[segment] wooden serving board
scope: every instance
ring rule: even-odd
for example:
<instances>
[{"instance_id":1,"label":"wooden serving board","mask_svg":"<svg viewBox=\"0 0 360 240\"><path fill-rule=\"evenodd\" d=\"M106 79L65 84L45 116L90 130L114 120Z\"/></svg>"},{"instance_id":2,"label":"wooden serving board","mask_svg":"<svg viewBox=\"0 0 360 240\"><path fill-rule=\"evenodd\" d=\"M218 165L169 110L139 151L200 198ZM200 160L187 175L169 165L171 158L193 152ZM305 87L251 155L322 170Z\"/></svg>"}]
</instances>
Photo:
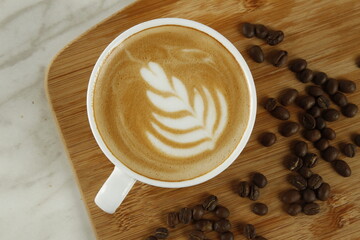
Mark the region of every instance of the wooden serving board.
<instances>
[{"instance_id":1,"label":"wooden serving board","mask_svg":"<svg viewBox=\"0 0 360 240\"><path fill-rule=\"evenodd\" d=\"M170 211L176 211L185 206L194 206L210 193L218 196L221 203L230 209L235 239L245 239L240 233L240 225L245 222L254 224L258 233L270 239L360 239L360 149L355 158L340 157L347 161L353 170L352 176L346 179L336 174L327 162L321 161L313 170L332 186L332 194L328 202L321 202L321 213L315 216L300 215L296 217L287 215L279 198L281 192L292 187L286 181L286 175L290 172L282 166L283 159L289 152L290 142L301 138L300 134L289 138L281 137L277 129L281 121L273 118L261 107L260 102L266 97L277 97L282 90L288 87L293 87L303 93L306 85L298 81L286 67L276 68L268 63L259 64L252 61L245 50L252 44L260 45L266 53L274 49L288 50L290 59L298 57L306 59L310 69L326 72L330 76L336 78L347 78L355 81L360 89L360 71L355 64L355 57L360 54L360 1L310 1L202 0L154 1L142 0L117 13L91 29L69 44L55 57L48 70L46 82L46 89L65 144L87 208L98 239L144 239L153 232L156 227L165 226L165 214ZM85 105L87 84L92 69L98 57L108 44L123 31L141 22L159 17L181 17L201 22L217 30L230 40L240 51L247 61L255 79L259 103L255 127L247 146L232 166L215 178L197 186L181 189L162 189L137 182L114 216L102 212L94 203L94 197L114 167L102 153L95 141L88 125ZM248 180L253 171L260 171L268 177L269 185L261 191L260 201L269 205L269 213L265 216L257 216L250 211L252 200L240 198L233 189L240 180ZM285 32L285 41L272 48L259 39L247 39L239 33L239 24L245 21L263 24ZM327 124L337 131L337 137L331 144L338 147L345 142L350 142L353 134L360 133L360 114L353 118L342 117L336 122ZM258 142L259 135L267 130L277 133L278 140L276 144L269 148L262 147ZM171 231L171 239L187 239L187 234L194 226L182 226ZM350 102L360 105L360 90L347 95ZM296 120L299 109L295 106L290 106L291 120ZM211 239L219 239L215 233L208 235ZM310 144L312 152L317 152Z\"/></svg>"}]
</instances>

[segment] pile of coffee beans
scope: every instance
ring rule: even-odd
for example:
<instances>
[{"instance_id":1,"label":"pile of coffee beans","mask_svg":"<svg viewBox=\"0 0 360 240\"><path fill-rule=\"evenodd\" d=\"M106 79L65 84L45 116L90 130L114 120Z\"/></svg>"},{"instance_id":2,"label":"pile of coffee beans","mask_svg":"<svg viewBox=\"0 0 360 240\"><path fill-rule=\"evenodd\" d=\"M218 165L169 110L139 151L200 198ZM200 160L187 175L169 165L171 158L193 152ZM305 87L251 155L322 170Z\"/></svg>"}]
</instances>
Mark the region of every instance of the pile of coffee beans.
<instances>
[{"instance_id":1,"label":"pile of coffee beans","mask_svg":"<svg viewBox=\"0 0 360 240\"><path fill-rule=\"evenodd\" d=\"M256 230L254 226L255 225L249 224L245 224L242 231L244 236L249 240L267 240L266 238L259 235L257 235Z\"/></svg>"}]
</instances>

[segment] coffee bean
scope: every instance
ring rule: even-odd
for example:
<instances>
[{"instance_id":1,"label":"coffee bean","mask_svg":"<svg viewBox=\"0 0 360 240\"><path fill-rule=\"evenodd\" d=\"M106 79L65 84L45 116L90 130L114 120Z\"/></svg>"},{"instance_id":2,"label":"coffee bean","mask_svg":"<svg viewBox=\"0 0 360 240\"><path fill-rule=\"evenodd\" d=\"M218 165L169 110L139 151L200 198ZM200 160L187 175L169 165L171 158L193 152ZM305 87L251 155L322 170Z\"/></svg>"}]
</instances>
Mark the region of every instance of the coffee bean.
<instances>
[{"instance_id":1,"label":"coffee bean","mask_svg":"<svg viewBox=\"0 0 360 240\"><path fill-rule=\"evenodd\" d=\"M351 93L355 92L356 88L356 86L355 82L348 80L340 80L338 81L339 85L339 91L346 93Z\"/></svg>"},{"instance_id":2,"label":"coffee bean","mask_svg":"<svg viewBox=\"0 0 360 240\"><path fill-rule=\"evenodd\" d=\"M230 212L227 208L222 206L218 206L215 211L215 215L219 217L220 218L228 218L230 214Z\"/></svg>"},{"instance_id":3,"label":"coffee bean","mask_svg":"<svg viewBox=\"0 0 360 240\"><path fill-rule=\"evenodd\" d=\"M260 24L256 24L255 27L255 36L261 39L265 39L268 33L268 30L264 25Z\"/></svg>"},{"instance_id":4,"label":"coffee bean","mask_svg":"<svg viewBox=\"0 0 360 240\"><path fill-rule=\"evenodd\" d=\"M268 183L267 179L263 174L259 173L255 173L253 176L252 182L258 187L260 188L264 188L267 184Z\"/></svg>"},{"instance_id":5,"label":"coffee bean","mask_svg":"<svg viewBox=\"0 0 360 240\"><path fill-rule=\"evenodd\" d=\"M210 220L206 219L203 219L196 221L195 226L196 229L204 232L209 232L213 230L213 222Z\"/></svg>"},{"instance_id":6,"label":"coffee bean","mask_svg":"<svg viewBox=\"0 0 360 240\"><path fill-rule=\"evenodd\" d=\"M354 143L358 146L360 147L360 134L357 134L354 138Z\"/></svg>"},{"instance_id":7,"label":"coffee bean","mask_svg":"<svg viewBox=\"0 0 360 240\"><path fill-rule=\"evenodd\" d=\"M154 236L150 236L145 239L147 240L159 240Z\"/></svg>"},{"instance_id":8,"label":"coffee bean","mask_svg":"<svg viewBox=\"0 0 360 240\"><path fill-rule=\"evenodd\" d=\"M248 182L244 181L243 181L239 183L238 189L238 193L240 196L241 197L248 197L250 190L250 186Z\"/></svg>"},{"instance_id":9,"label":"coffee bean","mask_svg":"<svg viewBox=\"0 0 360 240\"><path fill-rule=\"evenodd\" d=\"M321 111L322 111L318 106L314 105L314 106L307 110L307 114L308 113L311 115L315 118L319 117L321 115Z\"/></svg>"},{"instance_id":10,"label":"coffee bean","mask_svg":"<svg viewBox=\"0 0 360 240\"><path fill-rule=\"evenodd\" d=\"M321 85L325 83L327 80L327 75L323 72L316 72L316 74L315 72L312 80L313 82L314 83L318 85Z\"/></svg>"},{"instance_id":11,"label":"coffee bean","mask_svg":"<svg viewBox=\"0 0 360 240\"><path fill-rule=\"evenodd\" d=\"M250 47L248 51L248 52L250 56L254 61L258 63L262 63L264 60L264 54L260 46L255 45L255 46Z\"/></svg>"},{"instance_id":12,"label":"coffee bean","mask_svg":"<svg viewBox=\"0 0 360 240\"><path fill-rule=\"evenodd\" d=\"M217 206L218 200L216 196L212 195L208 196L210 197L207 197L203 203L203 208L207 211L211 211L215 210L216 206Z\"/></svg>"},{"instance_id":13,"label":"coffee bean","mask_svg":"<svg viewBox=\"0 0 360 240\"><path fill-rule=\"evenodd\" d=\"M339 119L340 115L339 111L338 111L335 109L330 108L325 110L324 111L322 115L325 120L329 122L331 122L335 121Z\"/></svg>"},{"instance_id":14,"label":"coffee bean","mask_svg":"<svg viewBox=\"0 0 360 240\"><path fill-rule=\"evenodd\" d=\"M275 134L270 132L265 132L267 133L262 134L261 139L260 141L263 146L267 147L271 146L275 143L277 139Z\"/></svg>"},{"instance_id":15,"label":"coffee bean","mask_svg":"<svg viewBox=\"0 0 360 240\"><path fill-rule=\"evenodd\" d=\"M289 64L289 68L291 71L296 73L299 72L303 71L307 66L307 64L306 60L302 59L294 59L296 60L292 60Z\"/></svg>"},{"instance_id":16,"label":"coffee bean","mask_svg":"<svg viewBox=\"0 0 360 240\"><path fill-rule=\"evenodd\" d=\"M336 160L332 162L332 165L336 172L339 174L344 177L349 177L351 174L351 170L349 166L345 161L341 160Z\"/></svg>"},{"instance_id":17,"label":"coffee bean","mask_svg":"<svg viewBox=\"0 0 360 240\"><path fill-rule=\"evenodd\" d=\"M356 150L356 146L354 144L348 143L344 145L343 150L344 155L348 157L353 158L355 155Z\"/></svg>"},{"instance_id":18,"label":"coffee bean","mask_svg":"<svg viewBox=\"0 0 360 240\"><path fill-rule=\"evenodd\" d=\"M334 140L336 138L336 134L334 130L330 128L325 128L321 130L322 137L323 137L329 140Z\"/></svg>"},{"instance_id":19,"label":"coffee bean","mask_svg":"<svg viewBox=\"0 0 360 240\"><path fill-rule=\"evenodd\" d=\"M284 37L284 33L281 31L274 31L270 30L272 31L268 31L267 38L266 36L266 41L269 45L273 46L278 44L283 41Z\"/></svg>"},{"instance_id":20,"label":"coffee bean","mask_svg":"<svg viewBox=\"0 0 360 240\"><path fill-rule=\"evenodd\" d=\"M358 56L355 61L356 66L359 68L360 68L360 56Z\"/></svg>"},{"instance_id":21,"label":"coffee bean","mask_svg":"<svg viewBox=\"0 0 360 240\"><path fill-rule=\"evenodd\" d=\"M179 223L178 213L176 212L169 212L167 216L167 225L171 228L172 228L176 227L177 223L178 225Z\"/></svg>"},{"instance_id":22,"label":"coffee bean","mask_svg":"<svg viewBox=\"0 0 360 240\"><path fill-rule=\"evenodd\" d=\"M320 187L316 190L317 198L322 201L326 201L328 198L330 194L330 185L327 183L323 182Z\"/></svg>"},{"instance_id":23,"label":"coffee bean","mask_svg":"<svg viewBox=\"0 0 360 240\"><path fill-rule=\"evenodd\" d=\"M307 113L301 115L300 120L301 123L305 129L314 129L316 125L316 123L315 118L311 115Z\"/></svg>"},{"instance_id":24,"label":"coffee bean","mask_svg":"<svg viewBox=\"0 0 360 240\"><path fill-rule=\"evenodd\" d=\"M277 104L277 100L274 98L268 98L265 102L264 104L264 108L268 111L270 112L274 110L275 109Z\"/></svg>"},{"instance_id":25,"label":"coffee bean","mask_svg":"<svg viewBox=\"0 0 360 240\"><path fill-rule=\"evenodd\" d=\"M289 215L294 216L298 215L302 210L302 206L300 204L296 203L293 203L289 205L287 209L288 210L286 210Z\"/></svg>"},{"instance_id":26,"label":"coffee bean","mask_svg":"<svg viewBox=\"0 0 360 240\"><path fill-rule=\"evenodd\" d=\"M204 240L205 238L205 234L201 231L192 231L191 233L190 231L189 238L191 240Z\"/></svg>"},{"instance_id":27,"label":"coffee bean","mask_svg":"<svg viewBox=\"0 0 360 240\"><path fill-rule=\"evenodd\" d=\"M321 87L313 85L309 86L308 85L307 90L306 88L308 94L314 97L318 97L319 96L324 95L324 92Z\"/></svg>"},{"instance_id":28,"label":"coffee bean","mask_svg":"<svg viewBox=\"0 0 360 240\"><path fill-rule=\"evenodd\" d=\"M272 57L271 61L273 65L273 66L277 67L281 67L282 66L286 63L288 58L288 54L287 51L281 50L274 52Z\"/></svg>"},{"instance_id":29,"label":"coffee bean","mask_svg":"<svg viewBox=\"0 0 360 240\"><path fill-rule=\"evenodd\" d=\"M260 194L259 189L256 185L252 183L251 185L250 183L249 192L249 196L248 194L249 199L255 201L259 198Z\"/></svg>"},{"instance_id":30,"label":"coffee bean","mask_svg":"<svg viewBox=\"0 0 360 240\"><path fill-rule=\"evenodd\" d=\"M179 217L179 222L185 224L189 224L192 220L192 210L189 208L182 208L179 213L178 219Z\"/></svg>"},{"instance_id":31,"label":"coffee bean","mask_svg":"<svg viewBox=\"0 0 360 240\"><path fill-rule=\"evenodd\" d=\"M358 110L358 106L352 103L348 103L347 105L341 108L343 115L349 118L351 118L355 116L357 114Z\"/></svg>"},{"instance_id":32,"label":"coffee bean","mask_svg":"<svg viewBox=\"0 0 360 240\"><path fill-rule=\"evenodd\" d=\"M338 90L338 81L336 79L330 78L329 78L324 85L324 89L326 93L327 92L330 96L331 95L335 94Z\"/></svg>"},{"instance_id":33,"label":"coffee bean","mask_svg":"<svg viewBox=\"0 0 360 240\"><path fill-rule=\"evenodd\" d=\"M299 201L301 199L301 195L300 195L299 191L292 189L284 193L282 197L282 201L285 203L293 203Z\"/></svg>"},{"instance_id":34,"label":"coffee bean","mask_svg":"<svg viewBox=\"0 0 360 240\"><path fill-rule=\"evenodd\" d=\"M221 219L219 220L215 222L214 221L213 229L217 232L221 233L229 231L231 228L231 222L230 224L229 220L225 219Z\"/></svg>"},{"instance_id":35,"label":"coffee bean","mask_svg":"<svg viewBox=\"0 0 360 240\"><path fill-rule=\"evenodd\" d=\"M262 216L266 215L268 213L268 209L267 205L266 205L262 203L255 203L252 205L252 209L253 213L258 214L256 215Z\"/></svg>"},{"instance_id":36,"label":"coffee bean","mask_svg":"<svg viewBox=\"0 0 360 240\"><path fill-rule=\"evenodd\" d=\"M290 88L288 89L281 95L280 99L280 103L285 106L292 104L294 102L298 95L298 91L296 89Z\"/></svg>"},{"instance_id":37,"label":"coffee bean","mask_svg":"<svg viewBox=\"0 0 360 240\"><path fill-rule=\"evenodd\" d=\"M330 100L324 95L322 95L316 98L316 102L317 106L323 109L325 109L329 108L330 104Z\"/></svg>"},{"instance_id":38,"label":"coffee bean","mask_svg":"<svg viewBox=\"0 0 360 240\"><path fill-rule=\"evenodd\" d=\"M311 107L315 105L315 98L311 96L302 96L298 98L297 101L298 106L306 110L310 109Z\"/></svg>"},{"instance_id":39,"label":"coffee bean","mask_svg":"<svg viewBox=\"0 0 360 240\"><path fill-rule=\"evenodd\" d=\"M291 171L296 171L302 167L303 166L303 162L301 158L300 158L296 156L292 155L288 157L285 163L286 167Z\"/></svg>"},{"instance_id":40,"label":"coffee bean","mask_svg":"<svg viewBox=\"0 0 360 240\"><path fill-rule=\"evenodd\" d=\"M315 148L316 148L320 151L322 151L329 147L329 145L330 145L328 140L324 138L321 138L321 139L315 142L314 144Z\"/></svg>"},{"instance_id":41,"label":"coffee bean","mask_svg":"<svg viewBox=\"0 0 360 240\"><path fill-rule=\"evenodd\" d=\"M287 122L283 124L282 124L279 129L280 134L285 137L289 137L295 134L299 131L300 127L298 123L294 122Z\"/></svg>"},{"instance_id":42,"label":"coffee bean","mask_svg":"<svg viewBox=\"0 0 360 240\"><path fill-rule=\"evenodd\" d=\"M268 240L264 237L260 236L257 236L253 239L258 240Z\"/></svg>"},{"instance_id":43,"label":"coffee bean","mask_svg":"<svg viewBox=\"0 0 360 240\"><path fill-rule=\"evenodd\" d=\"M311 177L313 173L314 172L310 171L312 170L304 166L298 170L298 173L302 176L307 179Z\"/></svg>"},{"instance_id":44,"label":"coffee bean","mask_svg":"<svg viewBox=\"0 0 360 240\"><path fill-rule=\"evenodd\" d=\"M299 190L303 190L306 189L307 185L307 180L303 177L299 175L289 175L288 179L289 183L295 187Z\"/></svg>"},{"instance_id":45,"label":"coffee bean","mask_svg":"<svg viewBox=\"0 0 360 240\"><path fill-rule=\"evenodd\" d=\"M309 69L305 68L307 69L302 70L301 72L297 72L296 77L297 75L298 80L299 80L304 83L307 83L311 81L313 77L313 71Z\"/></svg>"},{"instance_id":46,"label":"coffee bean","mask_svg":"<svg viewBox=\"0 0 360 240\"><path fill-rule=\"evenodd\" d=\"M313 129L311 130L305 130L304 133L304 138L308 140L309 141L314 142L318 141L321 137L321 132L317 129Z\"/></svg>"},{"instance_id":47,"label":"coffee bean","mask_svg":"<svg viewBox=\"0 0 360 240\"><path fill-rule=\"evenodd\" d=\"M290 118L290 114L288 110L285 108L281 106L276 106L274 110L272 112L271 110L271 115L281 120L288 120Z\"/></svg>"},{"instance_id":48,"label":"coffee bean","mask_svg":"<svg viewBox=\"0 0 360 240\"><path fill-rule=\"evenodd\" d=\"M335 94L331 96L331 98L335 104L339 106L339 107L343 107L347 105L348 103L347 97L342 93L340 92L336 92Z\"/></svg>"},{"instance_id":49,"label":"coffee bean","mask_svg":"<svg viewBox=\"0 0 360 240\"><path fill-rule=\"evenodd\" d=\"M249 240L253 240L256 236L256 232L255 227L251 224L246 224L245 226L244 224L243 231L243 235Z\"/></svg>"},{"instance_id":50,"label":"coffee bean","mask_svg":"<svg viewBox=\"0 0 360 240\"><path fill-rule=\"evenodd\" d=\"M318 117L315 119L316 123L316 128L319 130L321 130L325 128L326 126L326 122L322 117Z\"/></svg>"},{"instance_id":51,"label":"coffee bean","mask_svg":"<svg viewBox=\"0 0 360 240\"><path fill-rule=\"evenodd\" d=\"M168 237L169 233L167 229L165 228L157 228L155 232L156 232L155 235L156 238L159 239L166 239Z\"/></svg>"},{"instance_id":52,"label":"coffee bean","mask_svg":"<svg viewBox=\"0 0 360 240\"><path fill-rule=\"evenodd\" d=\"M336 148L332 146L329 146L329 147L322 151L321 154L323 159L329 162L331 162L335 160L335 158L336 160L339 154L339 150Z\"/></svg>"},{"instance_id":53,"label":"coffee bean","mask_svg":"<svg viewBox=\"0 0 360 240\"><path fill-rule=\"evenodd\" d=\"M308 146L306 142L302 141L297 141L295 145L294 146L294 154L299 157L304 157L308 151Z\"/></svg>"},{"instance_id":54,"label":"coffee bean","mask_svg":"<svg viewBox=\"0 0 360 240\"><path fill-rule=\"evenodd\" d=\"M234 238L234 237L233 233L228 231L228 232L221 233L220 238L220 240L233 240Z\"/></svg>"},{"instance_id":55,"label":"coffee bean","mask_svg":"<svg viewBox=\"0 0 360 240\"><path fill-rule=\"evenodd\" d=\"M205 213L205 211L202 205L197 205L193 208L192 212L194 221L195 220L200 220L203 216Z\"/></svg>"},{"instance_id":56,"label":"coffee bean","mask_svg":"<svg viewBox=\"0 0 360 240\"><path fill-rule=\"evenodd\" d=\"M316 200L316 196L314 191L310 189L304 189L306 190L302 191L302 198L304 201L305 202L309 203L314 201Z\"/></svg>"},{"instance_id":57,"label":"coffee bean","mask_svg":"<svg viewBox=\"0 0 360 240\"><path fill-rule=\"evenodd\" d=\"M317 174L313 174L308 180L307 185L308 188L313 189L318 189L321 185L323 182L322 178L321 176Z\"/></svg>"},{"instance_id":58,"label":"coffee bean","mask_svg":"<svg viewBox=\"0 0 360 240\"><path fill-rule=\"evenodd\" d=\"M304 165L309 168L312 168L316 166L318 161L318 156L314 153L308 153L304 156L303 161Z\"/></svg>"},{"instance_id":59,"label":"coffee bean","mask_svg":"<svg viewBox=\"0 0 360 240\"><path fill-rule=\"evenodd\" d=\"M320 211L320 206L316 203L309 203L305 205L304 204L303 211L306 215L315 215L319 213Z\"/></svg>"},{"instance_id":60,"label":"coffee bean","mask_svg":"<svg viewBox=\"0 0 360 240\"><path fill-rule=\"evenodd\" d=\"M242 32L245 37L250 38L254 37L255 31L255 26L252 24L246 22L242 24Z\"/></svg>"}]
</instances>

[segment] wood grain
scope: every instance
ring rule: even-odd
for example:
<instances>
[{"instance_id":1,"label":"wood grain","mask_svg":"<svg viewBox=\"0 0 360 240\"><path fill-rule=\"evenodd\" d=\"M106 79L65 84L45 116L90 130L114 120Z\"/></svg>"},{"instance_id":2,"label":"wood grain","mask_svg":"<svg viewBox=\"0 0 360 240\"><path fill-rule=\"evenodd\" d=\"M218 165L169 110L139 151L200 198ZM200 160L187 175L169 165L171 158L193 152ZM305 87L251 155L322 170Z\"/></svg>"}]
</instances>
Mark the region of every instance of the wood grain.
<instances>
[{"instance_id":1,"label":"wood grain","mask_svg":"<svg viewBox=\"0 0 360 240\"><path fill-rule=\"evenodd\" d=\"M231 219L236 239L246 239L240 235L240 225L245 222L254 224L259 234L271 239L360 239L360 150L355 158L344 158L353 170L352 176L346 179L336 174L327 162L321 161L314 171L322 175L325 181L330 183L333 191L330 200L321 203L321 214L314 216L303 216L291 217L285 213L278 194L291 187L285 180L288 172L282 165L283 158L289 153L289 145L296 139L300 139L300 134L287 139L281 136L277 132L280 121L273 118L259 105L255 127L249 142L243 152L231 167L215 178L198 186L182 189L164 189L150 186L138 182L115 214L110 216L96 207L93 200L97 192L112 170L112 165L101 152L92 135L87 121L85 101L87 84L92 69L101 52L119 34L130 27L144 21L161 17L179 17L195 20L210 26L224 35L242 52L252 71L256 85L259 104L267 96L277 97L280 91L288 87L293 87L303 93L305 85L299 82L286 67L276 68L267 63L259 64L252 61L246 53L246 49L253 44L261 45L266 53L274 49L288 50L290 58L301 57L307 59L310 69L326 72L330 76L336 78L347 78L355 81L360 87L359 70L355 64L355 56L360 53L360 1L270 1L200 0L156 1L142 0L117 13L91 29L69 44L55 57L48 70L46 84L49 100L65 144L86 205L93 225L99 239L143 239L157 227L165 225L165 214L170 211L175 211L185 206L192 206L198 203L209 193L217 195L221 203L231 210ZM234 185L240 180L248 180L253 171L260 171L268 177L270 185L261 191L260 201L269 205L269 214L262 217L257 216L250 212L251 201L237 196L234 192ZM285 32L285 41L276 47L268 46L258 39L246 39L239 32L239 23L243 22L262 23ZM355 133L360 133L360 113L352 119L341 116L341 120L327 125L336 130L338 138L330 143L335 146L351 141L351 136ZM279 141L270 148L261 147L257 139L265 131L276 132ZM171 239L187 239L186 234L192 226L183 226L171 231ZM360 91L347 95L350 102L360 105ZM296 120L299 109L291 105L291 120ZM216 239L218 235L210 234L210 239ZM311 151L316 152L311 146Z\"/></svg>"}]
</instances>

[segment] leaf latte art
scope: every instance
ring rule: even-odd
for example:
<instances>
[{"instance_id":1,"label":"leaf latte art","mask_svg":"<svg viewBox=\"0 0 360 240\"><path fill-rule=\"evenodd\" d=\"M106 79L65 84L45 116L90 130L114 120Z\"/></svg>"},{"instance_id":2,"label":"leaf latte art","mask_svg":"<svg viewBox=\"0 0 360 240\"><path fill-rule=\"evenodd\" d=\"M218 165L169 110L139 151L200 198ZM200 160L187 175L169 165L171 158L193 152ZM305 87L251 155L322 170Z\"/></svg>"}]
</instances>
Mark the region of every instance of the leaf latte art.
<instances>
[{"instance_id":1,"label":"leaf latte art","mask_svg":"<svg viewBox=\"0 0 360 240\"><path fill-rule=\"evenodd\" d=\"M194 98L191 103L187 88L182 81L174 76L168 77L161 66L154 62L150 62L147 67L141 68L140 72L142 77L148 84L150 88L147 91L147 96L154 108L165 114L153 113L154 120L151 124L154 130L163 137L172 142L180 144L185 144L194 143L189 147L182 146L181 148L165 143L149 131L146 132L148 139L158 150L174 157L188 157L193 156L214 148L217 141L226 126L228 116L227 103L223 94L216 88L213 94L206 87L202 86L203 96L198 89L193 89L194 93ZM220 107L218 111L216 110L215 101L218 101ZM181 117L177 117L174 113L185 112Z\"/></svg>"}]
</instances>

